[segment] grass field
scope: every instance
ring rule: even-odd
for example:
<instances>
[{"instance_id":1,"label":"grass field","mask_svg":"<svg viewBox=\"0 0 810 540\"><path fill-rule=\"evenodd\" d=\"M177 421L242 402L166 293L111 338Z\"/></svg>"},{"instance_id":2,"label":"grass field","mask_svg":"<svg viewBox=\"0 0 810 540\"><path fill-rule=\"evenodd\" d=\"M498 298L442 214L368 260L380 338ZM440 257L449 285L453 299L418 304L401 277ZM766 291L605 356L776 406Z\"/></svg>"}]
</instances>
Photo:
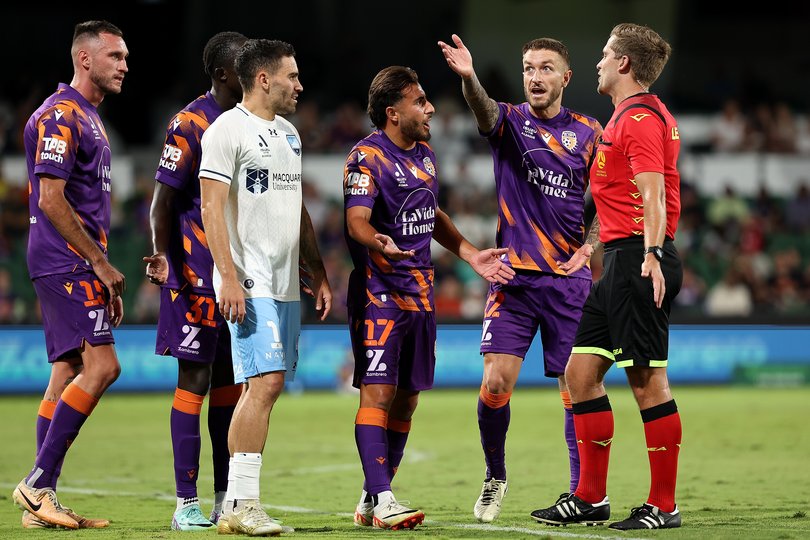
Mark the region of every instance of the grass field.
<instances>
[{"instance_id":1,"label":"grass field","mask_svg":"<svg viewBox=\"0 0 810 540\"><path fill-rule=\"evenodd\" d=\"M507 447L510 489L500 519L492 525L477 524L471 513L484 473L475 414L476 390L433 390L423 395L403 463L393 485L397 495L424 509L427 521L413 532L387 532L354 528L351 517L363 480L353 440L353 421L358 399L352 395L313 393L283 396L272 416L262 475L262 499L271 514L296 529L295 538L379 538L383 535L440 538L767 538L790 539L810 538L810 389L764 389L725 387L677 387L676 397L685 425L677 499L685 521L682 529L628 534L599 527L554 528L538 525L528 516L532 510L552 503L567 486L567 453L562 437L562 415L558 394L550 389L518 388L512 399L512 422ZM20 512L11 502L10 491L33 463L35 418L39 397L0 397L0 412L4 421L0 445L4 458L0 464L0 538L169 538L215 536L216 532L180 533L168 530L175 502L168 417L171 395L110 395L104 398L69 454L59 484L60 501L91 517L107 517L113 522L109 529L92 531L33 531L20 528ZM621 518L646 499L648 488L647 459L640 417L627 387L610 388L616 423L608 488L614 517ZM204 438L199 488L204 511L210 510L212 482L209 442Z\"/></svg>"}]
</instances>

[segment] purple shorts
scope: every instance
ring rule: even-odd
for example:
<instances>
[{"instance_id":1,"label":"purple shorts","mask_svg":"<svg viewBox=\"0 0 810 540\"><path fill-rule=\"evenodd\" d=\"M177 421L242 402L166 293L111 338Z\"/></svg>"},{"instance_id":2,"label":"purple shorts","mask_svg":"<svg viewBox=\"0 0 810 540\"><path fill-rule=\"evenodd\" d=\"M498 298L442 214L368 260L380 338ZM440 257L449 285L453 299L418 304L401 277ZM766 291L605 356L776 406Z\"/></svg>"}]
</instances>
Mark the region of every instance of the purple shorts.
<instances>
[{"instance_id":1,"label":"purple shorts","mask_svg":"<svg viewBox=\"0 0 810 540\"><path fill-rule=\"evenodd\" d=\"M108 293L95 274L87 270L82 269L68 274L58 274L39 277L32 281L40 303L48 358L49 362L53 362L63 357L79 355L78 351L85 342L95 345L114 343L109 316L106 306Z\"/></svg>"},{"instance_id":2,"label":"purple shorts","mask_svg":"<svg viewBox=\"0 0 810 540\"><path fill-rule=\"evenodd\" d=\"M392 309L381 309L371 304L359 313L349 315L350 334L355 362L353 385L358 388L361 384L388 384L407 390L420 391L432 388L434 378L436 331L435 316L433 312L417 312Z\"/></svg>"},{"instance_id":3,"label":"purple shorts","mask_svg":"<svg viewBox=\"0 0 810 540\"><path fill-rule=\"evenodd\" d=\"M492 284L484 313L480 352L510 354L524 359L539 327L541 334L545 376L555 378L563 374L570 355L583 307L591 286L591 280L534 272L519 272L508 285Z\"/></svg>"},{"instance_id":4,"label":"purple shorts","mask_svg":"<svg viewBox=\"0 0 810 540\"><path fill-rule=\"evenodd\" d=\"M230 332L218 309L215 297L189 291L178 291L173 289L161 288L161 301L156 344L156 354L167 355L180 359L211 363L215 361L231 362Z\"/></svg>"}]
</instances>

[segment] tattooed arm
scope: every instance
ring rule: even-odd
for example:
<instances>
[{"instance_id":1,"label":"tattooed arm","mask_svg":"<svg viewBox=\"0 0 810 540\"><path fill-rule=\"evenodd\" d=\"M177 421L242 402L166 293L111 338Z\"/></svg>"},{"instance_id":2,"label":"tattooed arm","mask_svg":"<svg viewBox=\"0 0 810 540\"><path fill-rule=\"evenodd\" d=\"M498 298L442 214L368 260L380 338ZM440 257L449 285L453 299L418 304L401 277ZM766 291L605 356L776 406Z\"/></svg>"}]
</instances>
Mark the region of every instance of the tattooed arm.
<instances>
[{"instance_id":1,"label":"tattooed arm","mask_svg":"<svg viewBox=\"0 0 810 540\"><path fill-rule=\"evenodd\" d=\"M482 133L489 133L495 128L499 115L499 108L497 102L488 96L480 82L474 70L471 54L458 35L453 34L452 39L457 48L440 41L438 43L450 68L462 78L462 88L464 97L475 117L478 128Z\"/></svg>"}]
</instances>

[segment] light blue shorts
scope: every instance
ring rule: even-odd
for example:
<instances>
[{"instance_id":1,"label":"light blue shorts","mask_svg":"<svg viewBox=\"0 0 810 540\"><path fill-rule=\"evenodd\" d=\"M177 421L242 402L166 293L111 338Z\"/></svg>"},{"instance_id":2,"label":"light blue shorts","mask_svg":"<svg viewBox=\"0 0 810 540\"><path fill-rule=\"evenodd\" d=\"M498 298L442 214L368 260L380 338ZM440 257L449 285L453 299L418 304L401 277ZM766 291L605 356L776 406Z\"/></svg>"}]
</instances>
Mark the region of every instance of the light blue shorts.
<instances>
[{"instance_id":1,"label":"light blue shorts","mask_svg":"<svg viewBox=\"0 0 810 540\"><path fill-rule=\"evenodd\" d=\"M234 377L235 383L243 383L248 379L265 373L285 371L285 382L294 380L298 359L298 344L301 326L301 313L300 302L282 302L269 298L246 298L246 315L242 324L227 322L232 336L231 342Z\"/></svg>"}]
</instances>

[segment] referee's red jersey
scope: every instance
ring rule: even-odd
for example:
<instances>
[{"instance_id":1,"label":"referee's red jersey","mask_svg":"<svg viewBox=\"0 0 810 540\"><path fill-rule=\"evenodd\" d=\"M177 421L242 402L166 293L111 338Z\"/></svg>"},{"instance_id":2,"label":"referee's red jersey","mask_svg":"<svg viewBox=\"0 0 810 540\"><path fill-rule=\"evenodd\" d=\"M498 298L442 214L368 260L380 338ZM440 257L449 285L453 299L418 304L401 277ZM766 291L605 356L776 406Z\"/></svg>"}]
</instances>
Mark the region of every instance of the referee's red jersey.
<instances>
[{"instance_id":1,"label":"referee's red jersey","mask_svg":"<svg viewBox=\"0 0 810 540\"><path fill-rule=\"evenodd\" d=\"M680 148L679 132L675 119L656 95L649 93L641 93L627 98L618 105L605 128L598 146L597 156L590 169L590 185L600 222L600 241L604 243L623 238L644 236L644 213L641 195L633 179L641 172L655 172L664 174L666 205L666 236L674 239L680 212L680 177L676 166Z\"/></svg>"}]
</instances>

